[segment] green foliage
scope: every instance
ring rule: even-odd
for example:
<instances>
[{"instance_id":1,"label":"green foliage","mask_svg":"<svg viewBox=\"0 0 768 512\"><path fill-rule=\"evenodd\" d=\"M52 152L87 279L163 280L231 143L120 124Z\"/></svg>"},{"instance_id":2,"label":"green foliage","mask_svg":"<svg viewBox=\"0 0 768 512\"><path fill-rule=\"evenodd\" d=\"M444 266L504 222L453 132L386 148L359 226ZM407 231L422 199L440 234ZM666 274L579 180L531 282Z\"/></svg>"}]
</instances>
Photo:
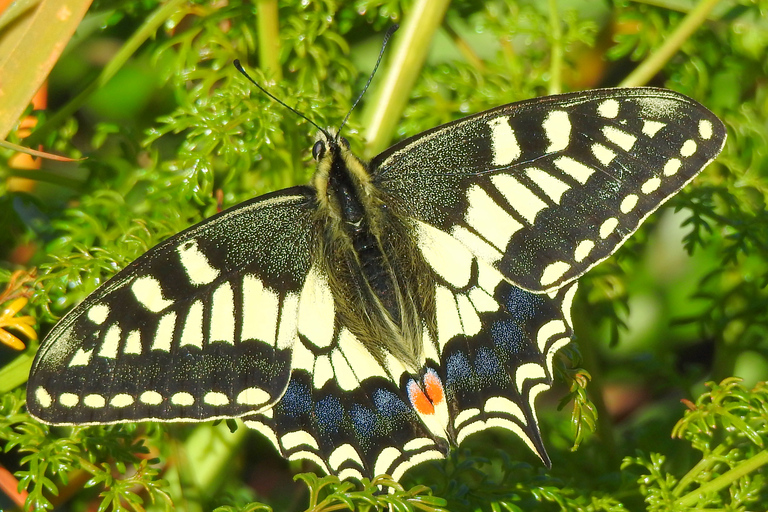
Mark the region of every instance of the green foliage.
<instances>
[{"instance_id":1,"label":"green foliage","mask_svg":"<svg viewBox=\"0 0 768 512\"><path fill-rule=\"evenodd\" d=\"M622 467L641 466L648 472L637 479L649 511L673 511L710 508L714 507L725 510L748 510L764 508L768 494L765 473L758 470L768 464L768 386L764 381L750 391L739 383L738 379L730 378L719 384L709 383L710 391L700 396L674 428L673 435L689 441L694 449L702 452L702 458L680 478L670 473L664 455L656 453L625 458Z\"/></svg>"},{"instance_id":2,"label":"green foliage","mask_svg":"<svg viewBox=\"0 0 768 512\"><path fill-rule=\"evenodd\" d=\"M0 346L0 461L29 493L26 506L42 511L67 501L70 510L322 510L595 510L765 509L766 417L768 363L768 68L768 0L733 0L719 5L662 68L650 85L669 87L694 97L717 113L729 128L725 152L615 255L582 279L574 310L577 344L563 350L555 365L564 386L542 397L538 413L554 467L547 471L516 437L492 430L473 436L444 462L423 464L409 472L400 484L383 479L356 485L304 472L294 484L290 474L315 468L283 461L259 437L212 426L126 425L49 429L26 415L21 388L37 344L32 338L21 355ZM123 0L94 3L71 50L63 55L50 79L51 111L39 114L34 136L48 150L88 159L76 164L43 163L32 190L21 193L9 178L23 174L7 162L11 152L0 148L0 259L0 284L11 282L11 269L38 267L33 287L24 290L31 303L19 314L35 317L42 336L57 318L130 261L173 233L248 198L308 180L313 170L309 156L314 128L251 87L230 65L238 57L258 82L319 125L338 127L369 75L384 31L392 22L415 22L409 1L275 2L277 18L270 18L270 1ZM393 138L402 138L465 115L513 101L559 91L615 85L640 61L657 59L695 2L565 1L556 2L460 0L451 4L423 69L399 70L416 75L414 89L397 92L409 98ZM343 131L356 151L363 154L363 114L375 97L377 79ZM82 96L88 83L108 68L115 76ZM264 28L272 22L279 27L279 45L272 46ZM696 402L681 421L680 398ZM704 380L723 381L702 395ZM732 380L743 376L752 391ZM378 80L389 70L386 57Z\"/></svg>"}]
</instances>

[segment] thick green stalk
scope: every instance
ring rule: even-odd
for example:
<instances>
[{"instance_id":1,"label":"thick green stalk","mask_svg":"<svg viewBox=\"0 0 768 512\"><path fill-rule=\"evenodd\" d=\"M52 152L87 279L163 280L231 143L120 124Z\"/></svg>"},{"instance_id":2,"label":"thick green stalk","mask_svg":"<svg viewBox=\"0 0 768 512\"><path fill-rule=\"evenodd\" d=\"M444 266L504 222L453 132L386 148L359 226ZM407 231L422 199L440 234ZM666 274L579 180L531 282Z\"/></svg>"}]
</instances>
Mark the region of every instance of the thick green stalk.
<instances>
[{"instance_id":1,"label":"thick green stalk","mask_svg":"<svg viewBox=\"0 0 768 512\"><path fill-rule=\"evenodd\" d=\"M720 0L702 0L683 20L678 27L666 40L664 44L634 70L619 86L624 87L633 87L645 85L659 72L681 47L686 40L705 22L708 16Z\"/></svg>"}]
</instances>

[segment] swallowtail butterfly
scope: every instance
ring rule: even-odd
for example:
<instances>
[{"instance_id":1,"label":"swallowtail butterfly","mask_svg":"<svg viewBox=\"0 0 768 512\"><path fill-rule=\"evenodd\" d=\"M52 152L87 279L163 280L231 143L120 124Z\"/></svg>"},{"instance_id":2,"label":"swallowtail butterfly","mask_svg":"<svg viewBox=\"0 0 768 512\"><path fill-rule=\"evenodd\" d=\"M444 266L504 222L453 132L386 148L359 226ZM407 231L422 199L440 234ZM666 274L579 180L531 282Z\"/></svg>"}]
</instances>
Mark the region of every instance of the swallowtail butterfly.
<instances>
[{"instance_id":1,"label":"swallowtail butterfly","mask_svg":"<svg viewBox=\"0 0 768 512\"><path fill-rule=\"evenodd\" d=\"M652 88L594 90L540 98L502 106L426 131L399 143L365 163L352 154L345 139L321 130L312 152L318 167L311 183L270 193L239 204L158 244L93 293L56 325L40 347L28 383L28 408L32 415L48 424L104 424L133 421L197 421L237 417L266 436L289 459L311 459L329 473L358 478L387 473L398 479L409 466L442 456L468 436L493 426L512 430L547 463L533 402L552 383L553 357L571 338L570 309L579 276L614 252L652 212L695 177L720 152L726 137L724 125L703 106L676 92Z\"/></svg>"}]
</instances>

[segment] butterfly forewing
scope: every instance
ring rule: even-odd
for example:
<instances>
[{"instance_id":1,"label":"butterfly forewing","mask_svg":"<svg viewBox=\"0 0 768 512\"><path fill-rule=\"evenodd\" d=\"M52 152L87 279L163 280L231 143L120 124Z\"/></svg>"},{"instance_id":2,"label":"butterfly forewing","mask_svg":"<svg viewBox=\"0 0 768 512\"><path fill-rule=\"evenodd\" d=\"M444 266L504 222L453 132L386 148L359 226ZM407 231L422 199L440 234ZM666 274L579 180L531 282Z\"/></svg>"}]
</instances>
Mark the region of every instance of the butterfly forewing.
<instances>
[{"instance_id":1,"label":"butterfly forewing","mask_svg":"<svg viewBox=\"0 0 768 512\"><path fill-rule=\"evenodd\" d=\"M45 422L74 424L148 420L197 420L237 416L263 409L278 400L289 382L292 345L296 337L297 296L309 267L311 200L304 188L294 188L246 202L166 240L127 267L66 316L49 335L34 364L30 378L28 407L31 413Z\"/></svg>"},{"instance_id":2,"label":"butterfly forewing","mask_svg":"<svg viewBox=\"0 0 768 512\"><path fill-rule=\"evenodd\" d=\"M721 151L725 138L725 127L710 111L688 98L668 90L640 88L599 90L534 99L504 106L430 130L396 145L375 158L371 163L376 184L389 195L391 208L397 208L451 234L518 286L534 291L553 290L578 277L615 251L646 217L694 177Z\"/></svg>"}]
</instances>

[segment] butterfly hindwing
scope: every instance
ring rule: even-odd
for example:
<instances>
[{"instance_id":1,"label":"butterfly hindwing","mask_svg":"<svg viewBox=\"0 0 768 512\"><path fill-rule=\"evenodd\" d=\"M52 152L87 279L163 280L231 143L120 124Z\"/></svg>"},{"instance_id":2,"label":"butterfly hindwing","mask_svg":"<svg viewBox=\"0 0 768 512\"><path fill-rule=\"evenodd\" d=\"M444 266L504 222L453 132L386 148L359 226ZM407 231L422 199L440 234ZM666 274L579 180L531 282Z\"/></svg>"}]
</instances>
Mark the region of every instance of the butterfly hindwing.
<instances>
[{"instance_id":1,"label":"butterfly hindwing","mask_svg":"<svg viewBox=\"0 0 768 512\"><path fill-rule=\"evenodd\" d=\"M371 164L374 181L389 196L389 205L451 234L516 285L532 291L554 290L574 279L616 250L646 217L694 177L721 151L725 137L725 127L713 114L693 100L672 91L648 88L598 90L540 98L503 106L438 127L401 142L375 158Z\"/></svg>"},{"instance_id":2,"label":"butterfly hindwing","mask_svg":"<svg viewBox=\"0 0 768 512\"><path fill-rule=\"evenodd\" d=\"M539 394L551 387L553 376L553 358L556 352L571 340L570 307L576 288L576 283L550 294L534 294L501 280L495 291L495 297L500 303L499 311L481 314L483 329L474 335L458 335L447 343L443 349L441 373L444 377L446 396L455 443L460 444L467 436L491 427L500 427L511 431L521 438L548 466L549 460L540 435L534 401Z\"/></svg>"},{"instance_id":3,"label":"butterfly hindwing","mask_svg":"<svg viewBox=\"0 0 768 512\"><path fill-rule=\"evenodd\" d=\"M306 188L296 187L249 201L213 217L165 241L129 265L66 316L49 335L34 364L30 378L28 407L32 414L49 423L78 424L149 420L197 420L239 416L263 409L280 398L289 381L292 345L297 336L296 318L299 292L309 268L311 250L309 197Z\"/></svg>"},{"instance_id":4,"label":"butterfly hindwing","mask_svg":"<svg viewBox=\"0 0 768 512\"><path fill-rule=\"evenodd\" d=\"M243 418L246 425L262 432L284 456L290 459L309 459L318 464L324 471L344 477L360 478L383 473L399 475L412 465L426 459L444 457L448 442L428 430L421 421L397 383L406 372L402 364L394 357L377 357L360 342L340 316L329 285L322 271L313 266L308 273L298 299L298 337L293 347L291 380L281 400L269 410Z\"/></svg>"},{"instance_id":5,"label":"butterfly hindwing","mask_svg":"<svg viewBox=\"0 0 768 512\"><path fill-rule=\"evenodd\" d=\"M427 353L427 368L434 368L442 383L447 411L447 423L444 427L452 444L458 445L470 434L492 427L500 427L514 432L548 464L548 458L540 436L534 406L535 397L551 386L553 373L553 358L556 352L571 340L570 309L576 289L576 284L570 284L555 292L535 294L511 284L496 270L447 233L421 222L415 222L418 246L427 263L434 272L437 333L434 350Z\"/></svg>"}]
</instances>

